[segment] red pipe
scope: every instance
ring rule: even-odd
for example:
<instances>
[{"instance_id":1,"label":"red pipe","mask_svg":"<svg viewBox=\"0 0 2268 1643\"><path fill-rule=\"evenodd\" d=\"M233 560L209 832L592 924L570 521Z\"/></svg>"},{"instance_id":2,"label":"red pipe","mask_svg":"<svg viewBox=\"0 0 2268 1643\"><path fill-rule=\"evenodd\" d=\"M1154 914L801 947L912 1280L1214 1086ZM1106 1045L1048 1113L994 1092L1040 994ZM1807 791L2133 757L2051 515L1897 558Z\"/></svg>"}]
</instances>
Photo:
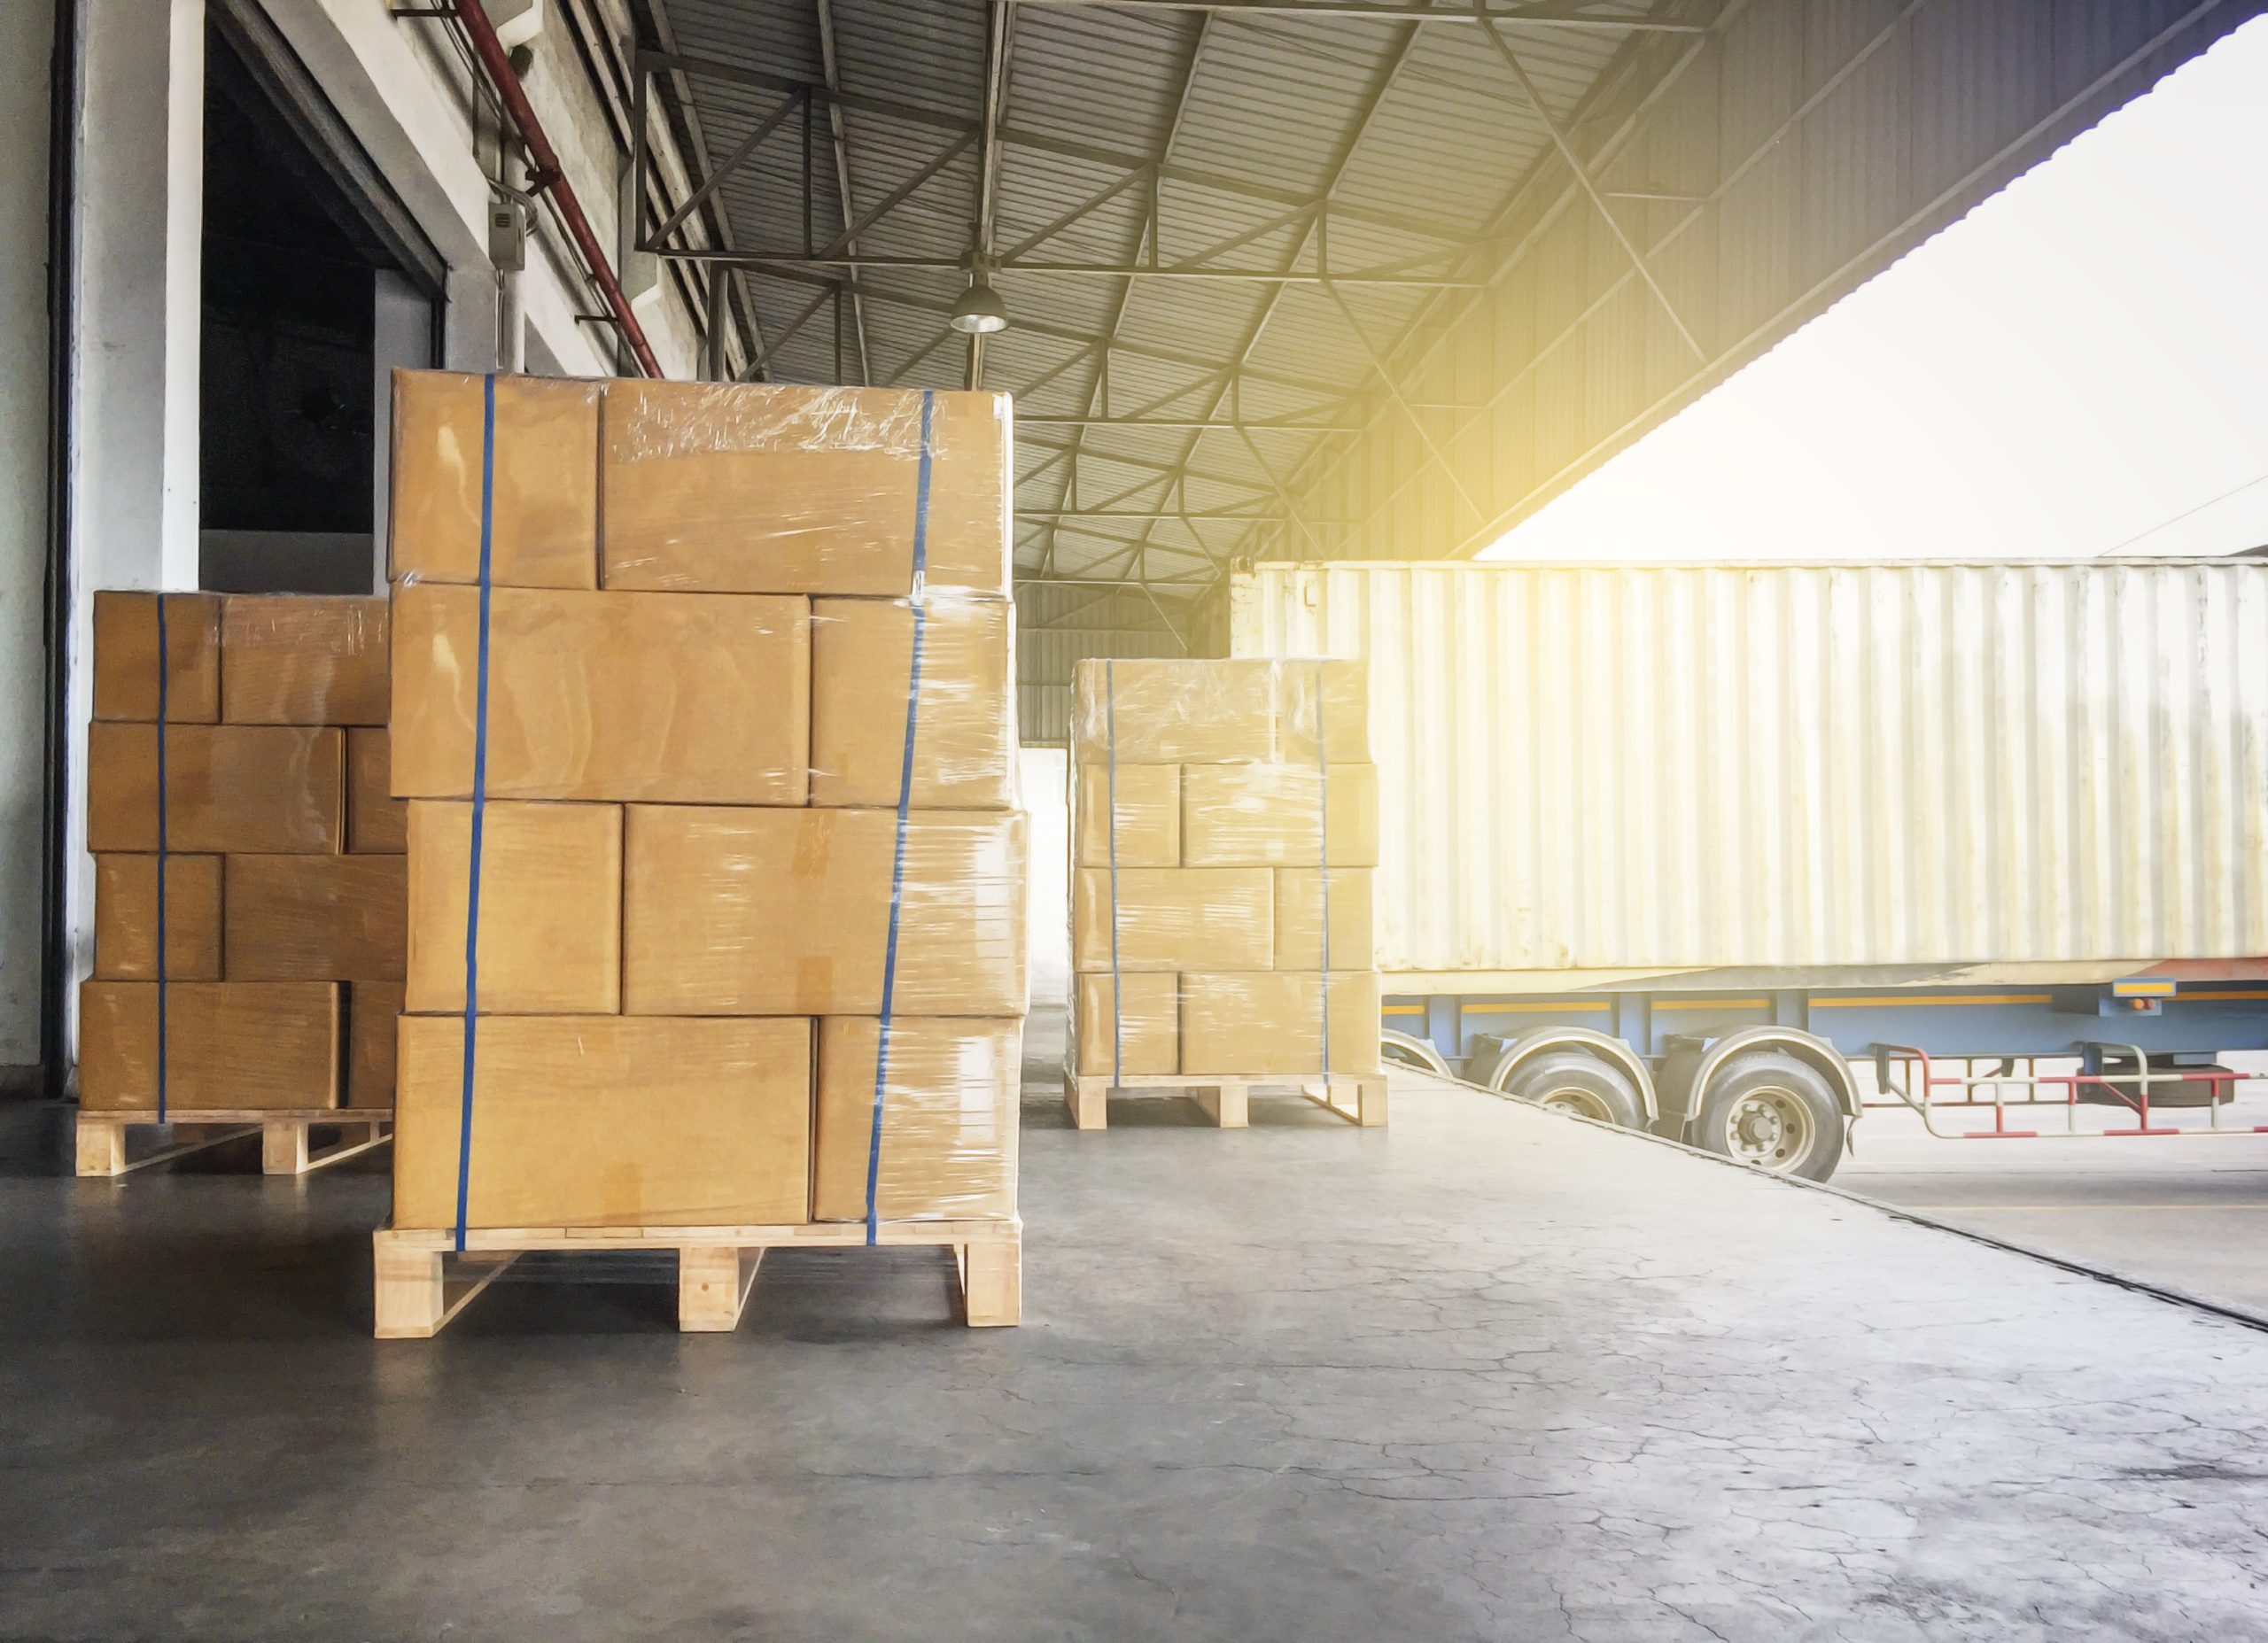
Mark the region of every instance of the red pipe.
<instances>
[{"instance_id":1,"label":"red pipe","mask_svg":"<svg viewBox=\"0 0 2268 1643\"><path fill-rule=\"evenodd\" d=\"M525 146L534 168L530 182L531 193L549 191L586 267L646 376L659 379L664 375L594 231L591 228L561 164L479 0L453 0L454 16L466 32L475 53Z\"/></svg>"}]
</instances>

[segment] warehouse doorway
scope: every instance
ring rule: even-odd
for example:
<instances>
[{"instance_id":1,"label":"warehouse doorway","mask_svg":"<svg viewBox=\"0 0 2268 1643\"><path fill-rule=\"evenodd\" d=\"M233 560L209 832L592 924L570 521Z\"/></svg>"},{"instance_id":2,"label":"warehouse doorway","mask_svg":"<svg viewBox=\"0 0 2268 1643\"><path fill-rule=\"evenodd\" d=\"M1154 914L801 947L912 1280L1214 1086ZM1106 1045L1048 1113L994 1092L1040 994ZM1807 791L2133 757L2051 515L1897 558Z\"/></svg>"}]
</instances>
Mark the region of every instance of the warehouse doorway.
<instances>
[{"instance_id":1,"label":"warehouse doorway","mask_svg":"<svg viewBox=\"0 0 2268 1643\"><path fill-rule=\"evenodd\" d=\"M200 359L200 585L212 591L368 593L383 588L388 375L393 368L436 364L442 287L440 262L299 63L254 6L239 3L215 6L206 43Z\"/></svg>"}]
</instances>

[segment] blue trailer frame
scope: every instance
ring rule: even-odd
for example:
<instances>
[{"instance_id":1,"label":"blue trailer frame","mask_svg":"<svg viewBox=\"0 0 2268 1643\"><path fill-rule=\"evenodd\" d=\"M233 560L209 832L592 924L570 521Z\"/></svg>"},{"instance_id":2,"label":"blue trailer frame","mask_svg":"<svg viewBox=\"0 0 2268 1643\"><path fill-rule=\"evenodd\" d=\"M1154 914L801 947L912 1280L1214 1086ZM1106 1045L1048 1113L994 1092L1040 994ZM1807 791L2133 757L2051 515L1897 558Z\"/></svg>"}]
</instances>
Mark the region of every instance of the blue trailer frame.
<instances>
[{"instance_id":1,"label":"blue trailer frame","mask_svg":"<svg viewBox=\"0 0 2268 1643\"><path fill-rule=\"evenodd\" d=\"M1381 1024L1386 1034L1420 1041L1452 1068L1472 1068L1495 1089L1511 1088L1520 1063L1545 1051L1593 1055L1637 1087L1649 1128L1682 1137L1701 1109L1713 1074L1744 1050L1777 1050L1811 1063L1835 1091L1847 1123L1873 1108L1917 1108L1936 1135L1938 1114L1990 1108L1990 1126L1950 1133L1985 1138L2031 1138L2049 1133L2156 1135L2255 1133L2253 1127L2223 1128L2219 1113L2238 1076L2215 1065L2225 1052L2268 1050L2268 962L2169 965L2109 980L1823 986L1750 971L1738 978L1683 978L1682 987L1607 988L1565 993L1387 993ZM2211 1091L2202 1125L2176 1126L2150 1112L2152 1082L2169 1089L2174 1078ZM2085 1131L2075 1123L2078 1107L2129 1105L2140 1121ZM1978 1078L1947 1076L1931 1064L1941 1059L2002 1061L2008 1067ZM2067 1122L2054 1133L2008 1120L2011 1112L2061 1109ZM2015 1062L2076 1058L2076 1075L2015 1072ZM1875 1094L1863 1094L1851 1064L1873 1062L1878 1070Z\"/></svg>"}]
</instances>

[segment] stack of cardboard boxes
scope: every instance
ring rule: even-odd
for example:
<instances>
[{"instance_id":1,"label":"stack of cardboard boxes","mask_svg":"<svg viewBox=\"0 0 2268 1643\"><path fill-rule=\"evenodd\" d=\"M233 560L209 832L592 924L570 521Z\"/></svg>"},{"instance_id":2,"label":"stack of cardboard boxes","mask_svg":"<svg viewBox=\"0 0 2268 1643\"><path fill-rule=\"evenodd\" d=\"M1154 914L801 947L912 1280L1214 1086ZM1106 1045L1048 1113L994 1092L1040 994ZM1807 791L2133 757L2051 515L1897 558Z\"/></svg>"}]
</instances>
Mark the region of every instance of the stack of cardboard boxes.
<instances>
[{"instance_id":1,"label":"stack of cardboard boxes","mask_svg":"<svg viewBox=\"0 0 2268 1643\"><path fill-rule=\"evenodd\" d=\"M89 740L87 839L95 861L96 925L92 977L81 988L80 1102L88 1113L155 1113L162 1061L167 1116L189 1122L198 1111L387 1110L394 1097L394 1027L405 976L405 816L388 796L388 613L384 599L175 593L97 593L94 610L94 717Z\"/></svg>"},{"instance_id":2,"label":"stack of cardboard boxes","mask_svg":"<svg viewBox=\"0 0 2268 1643\"><path fill-rule=\"evenodd\" d=\"M1366 681L1360 663L1324 661L1083 661L1075 677L1072 1077L1113 1081L1227 1078L1257 1081L1378 1073L1379 994L1371 942L1371 870L1377 860L1377 780L1369 756Z\"/></svg>"},{"instance_id":3,"label":"stack of cardboard boxes","mask_svg":"<svg viewBox=\"0 0 2268 1643\"><path fill-rule=\"evenodd\" d=\"M757 1227L831 1221L1014 1218L1021 1027L1026 1003L1025 818L1015 808L1006 399L983 394L499 378L491 430L482 378L416 372L395 379L393 793L408 801L408 954L395 1176L395 1228ZM486 591L481 586L484 449L490 467Z\"/></svg>"}]
</instances>

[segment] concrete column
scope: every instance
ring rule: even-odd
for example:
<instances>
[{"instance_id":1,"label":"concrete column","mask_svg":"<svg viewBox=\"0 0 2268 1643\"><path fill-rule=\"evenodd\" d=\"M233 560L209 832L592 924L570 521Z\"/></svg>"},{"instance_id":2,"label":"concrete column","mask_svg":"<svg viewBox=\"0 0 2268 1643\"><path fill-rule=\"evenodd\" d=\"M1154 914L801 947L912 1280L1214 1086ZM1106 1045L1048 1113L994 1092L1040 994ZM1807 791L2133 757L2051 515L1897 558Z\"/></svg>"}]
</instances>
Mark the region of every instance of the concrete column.
<instances>
[{"instance_id":1,"label":"concrete column","mask_svg":"<svg viewBox=\"0 0 2268 1643\"><path fill-rule=\"evenodd\" d=\"M74 982L91 964L92 864L84 852L86 725L91 711L91 606L95 589L127 587L192 589L198 583L200 286L205 16L203 0L79 0L83 58L74 210L79 264L73 353L71 642L69 646L66 927Z\"/></svg>"},{"instance_id":2,"label":"concrete column","mask_svg":"<svg viewBox=\"0 0 2268 1643\"><path fill-rule=\"evenodd\" d=\"M48 73L55 19L50 0L12 0L0 7L0 1086L27 1085L40 1052L45 658L43 586L48 548L49 330L47 318L50 120Z\"/></svg>"}]
</instances>

